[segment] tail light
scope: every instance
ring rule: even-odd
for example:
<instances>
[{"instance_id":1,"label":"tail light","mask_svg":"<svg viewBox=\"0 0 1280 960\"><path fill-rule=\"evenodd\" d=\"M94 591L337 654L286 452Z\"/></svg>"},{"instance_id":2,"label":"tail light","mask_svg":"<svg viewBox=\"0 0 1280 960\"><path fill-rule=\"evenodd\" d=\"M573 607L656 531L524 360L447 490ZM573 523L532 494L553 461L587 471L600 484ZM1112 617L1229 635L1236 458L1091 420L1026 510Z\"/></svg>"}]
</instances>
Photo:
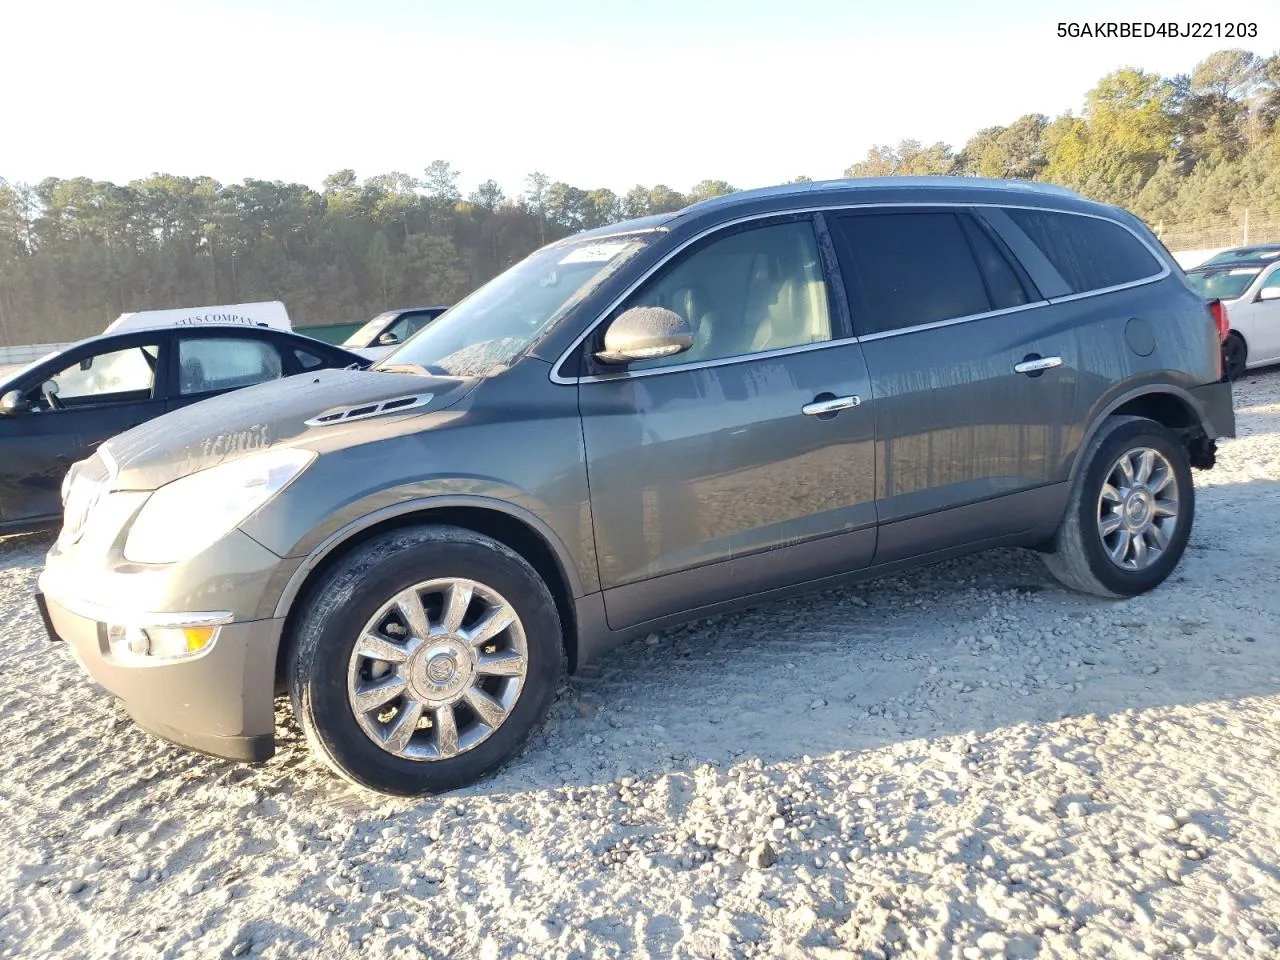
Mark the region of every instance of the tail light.
<instances>
[{"instance_id":1,"label":"tail light","mask_svg":"<svg viewBox=\"0 0 1280 960\"><path fill-rule=\"evenodd\" d=\"M1220 341L1224 341L1230 331L1230 325L1226 308L1220 299L1215 299L1209 302L1209 308L1213 318L1218 334Z\"/></svg>"},{"instance_id":2,"label":"tail light","mask_svg":"<svg viewBox=\"0 0 1280 960\"><path fill-rule=\"evenodd\" d=\"M1225 305L1218 299L1214 299L1208 302L1208 308L1213 320L1220 346L1219 350L1215 351L1218 379L1222 381L1226 377L1225 350L1225 342L1230 330L1230 325Z\"/></svg>"}]
</instances>

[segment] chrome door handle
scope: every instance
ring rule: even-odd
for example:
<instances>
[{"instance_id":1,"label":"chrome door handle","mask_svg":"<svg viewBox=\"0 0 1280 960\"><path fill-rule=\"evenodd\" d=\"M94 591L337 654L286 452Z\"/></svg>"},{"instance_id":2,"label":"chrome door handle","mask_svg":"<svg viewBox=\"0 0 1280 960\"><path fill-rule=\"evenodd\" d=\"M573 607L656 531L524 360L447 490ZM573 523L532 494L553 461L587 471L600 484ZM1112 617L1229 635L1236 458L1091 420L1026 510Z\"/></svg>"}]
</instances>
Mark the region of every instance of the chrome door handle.
<instances>
[{"instance_id":1,"label":"chrome door handle","mask_svg":"<svg viewBox=\"0 0 1280 960\"><path fill-rule=\"evenodd\" d=\"M1040 358L1028 359L1014 365L1013 371L1024 374L1032 374L1061 366L1063 362L1062 357L1042 357Z\"/></svg>"},{"instance_id":2,"label":"chrome door handle","mask_svg":"<svg viewBox=\"0 0 1280 960\"><path fill-rule=\"evenodd\" d=\"M806 415L819 415L832 413L858 406L861 402L861 398L857 396L846 396L823 400L818 400L805 404L802 408L802 413Z\"/></svg>"}]
</instances>

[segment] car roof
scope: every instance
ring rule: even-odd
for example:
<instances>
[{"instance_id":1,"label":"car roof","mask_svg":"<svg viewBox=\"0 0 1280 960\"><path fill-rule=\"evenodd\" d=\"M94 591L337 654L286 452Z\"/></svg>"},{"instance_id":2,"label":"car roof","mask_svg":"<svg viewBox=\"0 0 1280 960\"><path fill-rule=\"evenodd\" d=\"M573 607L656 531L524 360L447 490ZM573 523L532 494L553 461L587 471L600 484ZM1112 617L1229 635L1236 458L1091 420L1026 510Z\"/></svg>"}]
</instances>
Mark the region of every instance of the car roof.
<instances>
[{"instance_id":1,"label":"car roof","mask_svg":"<svg viewBox=\"0 0 1280 960\"><path fill-rule=\"evenodd\" d=\"M318 344L330 350L352 355L353 359L359 359L358 355L340 346L296 332L261 326L249 326L238 324L200 324L180 327L170 326L138 329L109 334L100 334L70 343L61 350L54 351L50 357L63 355L89 345L108 344L115 341L124 342L145 342L159 335L178 335L187 334L223 336L230 337L248 335L264 339L283 338L307 344Z\"/></svg>"},{"instance_id":2,"label":"car roof","mask_svg":"<svg viewBox=\"0 0 1280 960\"><path fill-rule=\"evenodd\" d=\"M73 342L17 369L0 379L0 385L8 385L17 381L20 375L24 378L38 368L59 358L88 346L118 342L122 344L143 344L161 335L178 335L185 332L231 337L251 334L263 339L285 339L300 349L314 347L332 354L346 355L353 362L365 362L365 358L341 346L296 332L267 327L252 327L239 324L201 324L181 327L171 326L138 329L109 334L100 334Z\"/></svg>"},{"instance_id":3,"label":"car roof","mask_svg":"<svg viewBox=\"0 0 1280 960\"><path fill-rule=\"evenodd\" d=\"M1233 255L1244 255L1246 254L1280 250L1280 243L1264 243L1260 244L1253 244L1230 248L1221 251L1214 256Z\"/></svg>"},{"instance_id":4,"label":"car roof","mask_svg":"<svg viewBox=\"0 0 1280 960\"><path fill-rule=\"evenodd\" d=\"M860 198L899 201L920 193L936 192L943 203L943 194L976 203L1032 198L1042 201L1067 201L1070 206L1083 210L1106 209L1105 205L1094 203L1073 190L1054 184L1029 181L957 176L896 176L834 179L822 181L809 181L738 191L696 202L676 211L628 220L574 234L560 241L556 245L574 243L587 239L671 229L681 222L741 207L777 208L780 212L802 201L804 206L846 202Z\"/></svg>"},{"instance_id":5,"label":"car roof","mask_svg":"<svg viewBox=\"0 0 1280 960\"><path fill-rule=\"evenodd\" d=\"M1236 269L1265 268L1274 265L1280 261L1274 258L1267 259L1245 259L1225 261L1209 264L1201 264L1188 269L1187 273L1228 271Z\"/></svg>"}]
</instances>

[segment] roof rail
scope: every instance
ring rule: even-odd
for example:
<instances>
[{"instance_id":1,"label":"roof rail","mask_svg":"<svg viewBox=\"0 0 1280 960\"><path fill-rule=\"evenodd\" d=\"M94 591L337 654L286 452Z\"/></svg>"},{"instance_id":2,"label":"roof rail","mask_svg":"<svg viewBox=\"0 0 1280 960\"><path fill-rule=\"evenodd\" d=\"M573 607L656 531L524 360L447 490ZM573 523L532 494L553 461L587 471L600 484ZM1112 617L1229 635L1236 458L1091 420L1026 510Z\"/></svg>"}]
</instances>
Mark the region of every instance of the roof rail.
<instances>
[{"instance_id":1,"label":"roof rail","mask_svg":"<svg viewBox=\"0 0 1280 960\"><path fill-rule=\"evenodd\" d=\"M960 186L971 186L989 189L1014 190L1084 199L1078 192L1056 184L1025 180L1001 179L966 176L941 175L937 176L902 176L842 178L819 181L806 181L745 190L710 198L688 205L679 212L683 214L712 208L726 203L747 199L794 195L824 190L859 190L891 187L936 189Z\"/></svg>"}]
</instances>

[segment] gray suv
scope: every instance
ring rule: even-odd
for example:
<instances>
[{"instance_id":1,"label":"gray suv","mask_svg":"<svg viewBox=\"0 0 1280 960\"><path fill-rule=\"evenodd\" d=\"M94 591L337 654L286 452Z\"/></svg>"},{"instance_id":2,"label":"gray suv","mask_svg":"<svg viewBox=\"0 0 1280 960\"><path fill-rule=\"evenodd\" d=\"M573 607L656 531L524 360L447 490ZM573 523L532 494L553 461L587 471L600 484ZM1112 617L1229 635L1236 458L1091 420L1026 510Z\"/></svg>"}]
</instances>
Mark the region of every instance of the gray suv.
<instances>
[{"instance_id":1,"label":"gray suv","mask_svg":"<svg viewBox=\"0 0 1280 960\"><path fill-rule=\"evenodd\" d=\"M377 791L410 795L463 786L508 760L547 713L561 669L575 670L628 637L717 612L1000 546L1038 549L1063 584L1107 598L1138 594L1160 585L1180 560L1194 520L1192 469L1213 466L1216 439L1235 432L1213 314L1168 253L1136 217L1056 187L972 179L901 178L811 183L740 193L575 236L542 248L475 292L370 370L328 370L248 388L167 415L109 440L64 483L64 525L39 581L46 626L146 730L193 749L249 762L274 754L274 696L287 692L312 750L342 776Z\"/></svg>"}]
</instances>

